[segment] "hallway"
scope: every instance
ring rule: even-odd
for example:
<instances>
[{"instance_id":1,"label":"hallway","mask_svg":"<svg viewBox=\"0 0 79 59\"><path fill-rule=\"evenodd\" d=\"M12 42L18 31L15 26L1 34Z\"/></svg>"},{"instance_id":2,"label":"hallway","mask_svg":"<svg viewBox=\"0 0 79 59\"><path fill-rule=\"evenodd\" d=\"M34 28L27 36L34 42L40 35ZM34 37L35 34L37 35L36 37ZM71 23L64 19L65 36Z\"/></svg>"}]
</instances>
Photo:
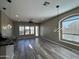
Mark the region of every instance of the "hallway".
<instances>
[{"instance_id":1,"label":"hallway","mask_svg":"<svg viewBox=\"0 0 79 59\"><path fill-rule=\"evenodd\" d=\"M32 39L28 39L24 38L18 41L17 42L14 47L14 59L79 59L79 55L72 52L58 45L54 44L51 43L45 40L42 40L38 38Z\"/></svg>"}]
</instances>

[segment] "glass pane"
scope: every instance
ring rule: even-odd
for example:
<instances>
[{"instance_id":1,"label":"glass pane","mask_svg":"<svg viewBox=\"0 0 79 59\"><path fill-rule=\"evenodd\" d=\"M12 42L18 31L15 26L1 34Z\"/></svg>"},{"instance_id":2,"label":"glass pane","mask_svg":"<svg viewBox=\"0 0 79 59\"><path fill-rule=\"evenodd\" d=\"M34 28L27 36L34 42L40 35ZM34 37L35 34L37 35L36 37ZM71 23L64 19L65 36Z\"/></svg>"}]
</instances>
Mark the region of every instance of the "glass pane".
<instances>
[{"instance_id":1,"label":"glass pane","mask_svg":"<svg viewBox=\"0 0 79 59\"><path fill-rule=\"evenodd\" d=\"M25 35L29 35L29 26L25 26Z\"/></svg>"},{"instance_id":2,"label":"glass pane","mask_svg":"<svg viewBox=\"0 0 79 59\"><path fill-rule=\"evenodd\" d=\"M74 17L76 16L69 18L66 20L62 22L62 39L69 40L70 41L79 42L79 16ZM77 18L76 19L76 17L77 17Z\"/></svg>"},{"instance_id":3,"label":"glass pane","mask_svg":"<svg viewBox=\"0 0 79 59\"><path fill-rule=\"evenodd\" d=\"M37 36L39 36L39 27L37 25L35 28L35 31L36 29L35 34Z\"/></svg>"},{"instance_id":4,"label":"glass pane","mask_svg":"<svg viewBox=\"0 0 79 59\"><path fill-rule=\"evenodd\" d=\"M30 34L34 34L34 26L31 26L30 29Z\"/></svg>"},{"instance_id":5,"label":"glass pane","mask_svg":"<svg viewBox=\"0 0 79 59\"><path fill-rule=\"evenodd\" d=\"M19 26L19 35L24 35L24 26Z\"/></svg>"}]
</instances>

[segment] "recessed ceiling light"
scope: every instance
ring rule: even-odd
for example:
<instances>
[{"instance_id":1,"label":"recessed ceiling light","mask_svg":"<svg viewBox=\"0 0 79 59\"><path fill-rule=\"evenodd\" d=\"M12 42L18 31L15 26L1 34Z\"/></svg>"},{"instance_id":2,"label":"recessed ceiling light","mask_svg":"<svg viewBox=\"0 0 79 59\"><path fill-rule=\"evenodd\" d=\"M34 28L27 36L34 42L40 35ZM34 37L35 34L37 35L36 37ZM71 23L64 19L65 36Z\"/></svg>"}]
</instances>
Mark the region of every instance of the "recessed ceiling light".
<instances>
[{"instance_id":1,"label":"recessed ceiling light","mask_svg":"<svg viewBox=\"0 0 79 59\"><path fill-rule=\"evenodd\" d=\"M19 17L19 15L16 15L16 17Z\"/></svg>"},{"instance_id":2,"label":"recessed ceiling light","mask_svg":"<svg viewBox=\"0 0 79 59\"><path fill-rule=\"evenodd\" d=\"M4 8L3 6L3 10L6 10L5 6Z\"/></svg>"},{"instance_id":3,"label":"recessed ceiling light","mask_svg":"<svg viewBox=\"0 0 79 59\"><path fill-rule=\"evenodd\" d=\"M56 8L59 8L59 5L56 5Z\"/></svg>"}]
</instances>

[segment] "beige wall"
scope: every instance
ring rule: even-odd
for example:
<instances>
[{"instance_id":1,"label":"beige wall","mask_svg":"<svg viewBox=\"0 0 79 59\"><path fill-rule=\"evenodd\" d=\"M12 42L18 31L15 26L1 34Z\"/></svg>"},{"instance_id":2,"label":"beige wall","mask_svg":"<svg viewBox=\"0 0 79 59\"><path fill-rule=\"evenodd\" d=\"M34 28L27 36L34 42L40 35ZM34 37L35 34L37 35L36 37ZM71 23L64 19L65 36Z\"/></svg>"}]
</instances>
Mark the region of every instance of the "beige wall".
<instances>
[{"instance_id":1,"label":"beige wall","mask_svg":"<svg viewBox=\"0 0 79 59\"><path fill-rule=\"evenodd\" d=\"M79 13L79 7L77 8L76 8L72 10L67 12L60 15L59 16L59 20L57 20L57 17L54 17L42 23L40 27L40 33L41 31L40 35L42 36L50 39L57 42L70 47L75 49L79 50L79 47L71 45L71 44L60 42L59 39L58 32L54 32L55 29L58 28L58 21L67 16L73 14Z\"/></svg>"},{"instance_id":2,"label":"beige wall","mask_svg":"<svg viewBox=\"0 0 79 59\"><path fill-rule=\"evenodd\" d=\"M6 16L4 12L1 12L1 32L4 37L6 36L7 37L12 37L12 29L3 29L3 27L8 26L8 24L12 25L12 20L7 16Z\"/></svg>"}]
</instances>

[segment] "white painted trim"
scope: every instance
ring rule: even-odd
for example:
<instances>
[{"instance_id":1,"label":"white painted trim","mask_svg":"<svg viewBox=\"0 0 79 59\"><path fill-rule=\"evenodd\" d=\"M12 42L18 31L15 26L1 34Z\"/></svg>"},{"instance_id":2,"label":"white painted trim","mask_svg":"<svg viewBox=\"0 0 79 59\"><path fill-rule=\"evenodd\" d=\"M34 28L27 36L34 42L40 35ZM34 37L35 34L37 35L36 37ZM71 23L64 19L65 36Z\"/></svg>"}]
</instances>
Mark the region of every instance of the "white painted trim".
<instances>
[{"instance_id":1,"label":"white painted trim","mask_svg":"<svg viewBox=\"0 0 79 59\"><path fill-rule=\"evenodd\" d=\"M60 22L66 19L67 18L74 16L79 15L79 13L74 13L76 14L72 14L67 16L63 18L58 22Z\"/></svg>"}]
</instances>

